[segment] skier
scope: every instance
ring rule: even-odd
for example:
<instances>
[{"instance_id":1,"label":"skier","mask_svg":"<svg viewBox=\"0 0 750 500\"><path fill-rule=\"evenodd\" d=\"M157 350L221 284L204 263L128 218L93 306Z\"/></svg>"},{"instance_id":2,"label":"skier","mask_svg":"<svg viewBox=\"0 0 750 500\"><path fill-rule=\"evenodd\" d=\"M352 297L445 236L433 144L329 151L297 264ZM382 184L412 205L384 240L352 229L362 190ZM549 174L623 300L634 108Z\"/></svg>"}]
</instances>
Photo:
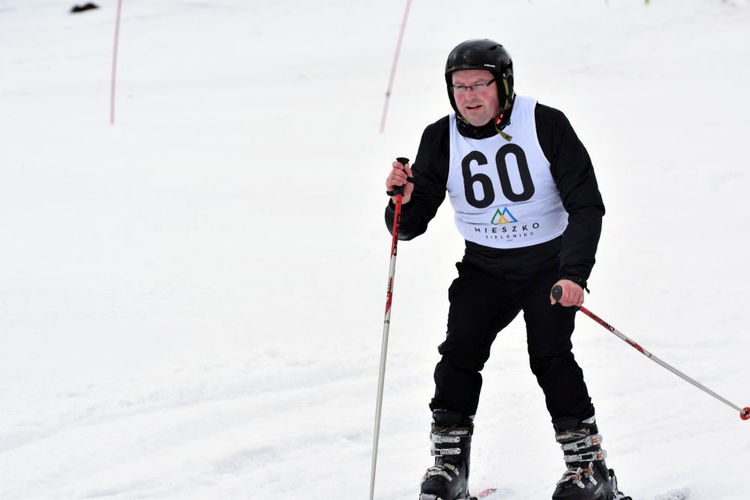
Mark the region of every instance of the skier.
<instances>
[{"instance_id":1,"label":"skier","mask_svg":"<svg viewBox=\"0 0 750 500\"><path fill-rule=\"evenodd\" d=\"M618 489L614 472L606 466L593 406L581 371L572 352L575 306L581 306L598 245L604 208L590 157L562 112L514 93L513 63L505 47L491 40L479 39L462 42L449 53L445 70L448 97L454 112L425 128L413 166L395 161L385 183L391 197L385 213L388 229L393 230L396 189L403 189L399 239L408 240L423 234L448 192L455 214L455 224L466 242L463 259L457 263L458 275L450 287L446 340L437 348L442 357L434 371L436 389L430 405L432 412L431 441L435 464L426 471L421 483L420 500L453 500L470 498L468 487L472 433L482 382L481 372L497 335L523 310L531 368L545 396L557 440L561 444L567 468L551 496L555 500L599 500L628 499ZM558 302L550 294L555 284L564 290Z\"/></svg>"}]
</instances>

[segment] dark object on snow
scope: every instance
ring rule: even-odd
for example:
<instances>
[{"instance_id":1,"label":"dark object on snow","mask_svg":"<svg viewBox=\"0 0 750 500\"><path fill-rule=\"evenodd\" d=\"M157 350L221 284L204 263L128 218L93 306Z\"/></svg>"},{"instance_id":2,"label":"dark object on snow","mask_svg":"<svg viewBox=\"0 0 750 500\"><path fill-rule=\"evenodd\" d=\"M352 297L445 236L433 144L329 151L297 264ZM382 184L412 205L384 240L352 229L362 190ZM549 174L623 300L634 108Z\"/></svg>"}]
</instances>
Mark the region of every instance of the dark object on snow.
<instances>
[{"instance_id":1,"label":"dark object on snow","mask_svg":"<svg viewBox=\"0 0 750 500\"><path fill-rule=\"evenodd\" d=\"M90 3L90 2L83 5L76 5L72 7L71 12L72 13L80 13L88 10L97 9L100 7L94 3Z\"/></svg>"}]
</instances>

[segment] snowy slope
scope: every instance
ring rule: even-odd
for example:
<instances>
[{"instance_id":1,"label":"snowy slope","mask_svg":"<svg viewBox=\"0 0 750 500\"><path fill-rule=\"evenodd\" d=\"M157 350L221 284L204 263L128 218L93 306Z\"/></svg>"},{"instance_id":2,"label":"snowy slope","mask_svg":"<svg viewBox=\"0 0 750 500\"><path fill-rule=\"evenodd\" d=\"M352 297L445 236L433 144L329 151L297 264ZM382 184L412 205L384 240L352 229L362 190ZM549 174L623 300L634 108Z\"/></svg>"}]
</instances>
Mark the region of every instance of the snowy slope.
<instances>
[{"instance_id":1,"label":"snowy slope","mask_svg":"<svg viewBox=\"0 0 750 500\"><path fill-rule=\"evenodd\" d=\"M384 178L394 156L414 156L422 127L449 112L442 76L445 55L464 38L491 37L504 43L515 59L517 90L565 111L594 159L608 212L587 306L657 355L741 406L750 405L748 297L747 139L750 135L750 2L745 0L551 1L413 2L384 134L378 133L384 96L405 2L123 0L115 126L109 126L110 79L116 0L101 0L99 10L70 16L68 4L46 0L0 0L0 299L0 499L94 498L366 498L369 486L371 439L390 239L382 222ZM575 338L610 457L624 491L637 499L663 499L672 490L690 490L692 500L750 499L750 427L736 413L648 360L582 315ZM443 336L449 284L463 247L445 206L425 236L399 246L376 497L415 499L420 476L429 462L427 437L435 348ZM473 488L496 486L510 499L547 499L564 467L538 389L526 364L523 325L519 320L499 338L487 369L473 452Z\"/></svg>"}]
</instances>

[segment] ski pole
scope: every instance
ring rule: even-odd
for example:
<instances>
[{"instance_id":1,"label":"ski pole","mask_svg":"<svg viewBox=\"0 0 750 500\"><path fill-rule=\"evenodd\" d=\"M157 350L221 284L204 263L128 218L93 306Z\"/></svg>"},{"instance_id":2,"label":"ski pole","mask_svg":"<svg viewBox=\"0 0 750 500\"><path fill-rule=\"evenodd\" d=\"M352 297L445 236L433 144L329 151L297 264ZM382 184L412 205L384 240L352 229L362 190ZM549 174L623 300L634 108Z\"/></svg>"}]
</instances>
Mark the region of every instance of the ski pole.
<instances>
[{"instance_id":1,"label":"ski pole","mask_svg":"<svg viewBox=\"0 0 750 500\"><path fill-rule=\"evenodd\" d=\"M740 412L740 418L744 420L750 420L750 407L741 408L729 401L695 380L660 359L645 349L640 345L622 333L598 316L593 313L583 306L577 308L586 315L605 328L650 359L699 389L703 391L732 408ZM559 300L562 295L562 287L555 285L552 289L551 293L554 300Z\"/></svg>"},{"instance_id":2,"label":"ski pole","mask_svg":"<svg viewBox=\"0 0 750 500\"><path fill-rule=\"evenodd\" d=\"M392 235L392 239L385 311L381 350L375 417L370 484L370 500L373 500L375 483L378 449L383 398L386 362L393 292L399 229L404 185L393 189L396 197ZM399 157L397 161L405 165L410 162L407 158Z\"/></svg>"}]
</instances>

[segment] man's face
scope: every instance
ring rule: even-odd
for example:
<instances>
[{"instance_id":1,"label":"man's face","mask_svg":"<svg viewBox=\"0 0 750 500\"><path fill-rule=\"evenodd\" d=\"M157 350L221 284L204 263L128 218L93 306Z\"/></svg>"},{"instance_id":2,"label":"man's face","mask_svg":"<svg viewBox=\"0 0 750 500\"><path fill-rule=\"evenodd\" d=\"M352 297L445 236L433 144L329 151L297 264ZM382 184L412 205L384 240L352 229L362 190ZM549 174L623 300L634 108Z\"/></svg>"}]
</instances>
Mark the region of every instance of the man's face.
<instances>
[{"instance_id":1,"label":"man's face","mask_svg":"<svg viewBox=\"0 0 750 500\"><path fill-rule=\"evenodd\" d=\"M499 115L500 107L496 81L491 82L488 86L475 88L471 86L478 84L486 84L494 79L493 74L486 70L470 69L472 70L459 70L452 73L453 95L460 114L472 125L476 127L481 127Z\"/></svg>"}]
</instances>

